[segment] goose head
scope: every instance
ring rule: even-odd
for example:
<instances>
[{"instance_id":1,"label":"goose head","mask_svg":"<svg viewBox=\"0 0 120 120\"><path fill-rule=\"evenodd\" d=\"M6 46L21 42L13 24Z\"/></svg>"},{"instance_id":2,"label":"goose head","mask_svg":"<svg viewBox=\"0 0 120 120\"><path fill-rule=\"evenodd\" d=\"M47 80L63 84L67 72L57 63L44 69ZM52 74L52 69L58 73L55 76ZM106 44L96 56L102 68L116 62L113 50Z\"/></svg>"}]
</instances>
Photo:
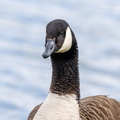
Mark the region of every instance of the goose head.
<instances>
[{"instance_id":1,"label":"goose head","mask_svg":"<svg viewBox=\"0 0 120 120\"><path fill-rule=\"evenodd\" d=\"M44 53L42 54L43 58L48 58L51 54L58 53L63 53L69 51L74 43L75 43L75 40L73 38L74 35L70 27L66 21L59 19L55 19L57 20L54 20L48 23L46 27L46 34L45 49Z\"/></svg>"}]
</instances>

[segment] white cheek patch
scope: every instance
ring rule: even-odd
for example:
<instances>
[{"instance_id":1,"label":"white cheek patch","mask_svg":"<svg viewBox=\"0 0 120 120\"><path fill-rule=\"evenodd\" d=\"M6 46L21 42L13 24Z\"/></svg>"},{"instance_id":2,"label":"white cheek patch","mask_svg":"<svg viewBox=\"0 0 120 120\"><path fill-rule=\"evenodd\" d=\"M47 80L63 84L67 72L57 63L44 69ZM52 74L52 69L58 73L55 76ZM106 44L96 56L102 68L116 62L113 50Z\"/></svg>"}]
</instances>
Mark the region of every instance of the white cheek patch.
<instances>
[{"instance_id":1,"label":"white cheek patch","mask_svg":"<svg viewBox=\"0 0 120 120\"><path fill-rule=\"evenodd\" d=\"M71 31L69 27L67 27L66 32L66 37L65 37L62 47L55 53L62 53L66 52L71 48L72 44L72 35Z\"/></svg>"}]
</instances>

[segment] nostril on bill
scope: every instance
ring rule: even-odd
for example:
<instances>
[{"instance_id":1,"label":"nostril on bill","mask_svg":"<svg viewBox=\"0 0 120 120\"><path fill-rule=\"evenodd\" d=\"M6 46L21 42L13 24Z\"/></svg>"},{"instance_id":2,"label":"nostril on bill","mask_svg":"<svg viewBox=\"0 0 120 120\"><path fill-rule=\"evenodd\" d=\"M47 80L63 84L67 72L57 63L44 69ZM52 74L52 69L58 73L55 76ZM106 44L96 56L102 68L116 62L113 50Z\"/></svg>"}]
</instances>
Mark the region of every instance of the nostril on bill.
<instances>
[{"instance_id":1,"label":"nostril on bill","mask_svg":"<svg viewBox=\"0 0 120 120\"><path fill-rule=\"evenodd\" d=\"M53 44L50 49L52 50L53 48Z\"/></svg>"}]
</instances>

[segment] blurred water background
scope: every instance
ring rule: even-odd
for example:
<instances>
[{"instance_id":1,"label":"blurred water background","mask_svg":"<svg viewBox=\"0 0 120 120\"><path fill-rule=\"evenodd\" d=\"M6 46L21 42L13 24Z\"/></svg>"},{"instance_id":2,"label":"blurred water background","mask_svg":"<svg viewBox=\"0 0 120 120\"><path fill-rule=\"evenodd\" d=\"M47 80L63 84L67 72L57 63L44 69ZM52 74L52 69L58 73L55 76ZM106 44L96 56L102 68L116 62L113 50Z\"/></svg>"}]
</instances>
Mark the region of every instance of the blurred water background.
<instances>
[{"instance_id":1,"label":"blurred water background","mask_svg":"<svg viewBox=\"0 0 120 120\"><path fill-rule=\"evenodd\" d=\"M49 89L51 78L51 66L50 59L44 60L41 55L44 50L45 30L46 24L50 21L57 18L65 19L69 23L75 34L78 41L79 46L80 60L80 69L81 91L81 98L88 96L100 94L109 95L107 96L113 97L118 100L120 100L120 0L102 0L98 1L94 0L50 0L52 1L46 0L43 1L39 0L1 0L0 3L0 120L26 120L28 115L32 108L43 101L46 97Z\"/></svg>"}]
</instances>

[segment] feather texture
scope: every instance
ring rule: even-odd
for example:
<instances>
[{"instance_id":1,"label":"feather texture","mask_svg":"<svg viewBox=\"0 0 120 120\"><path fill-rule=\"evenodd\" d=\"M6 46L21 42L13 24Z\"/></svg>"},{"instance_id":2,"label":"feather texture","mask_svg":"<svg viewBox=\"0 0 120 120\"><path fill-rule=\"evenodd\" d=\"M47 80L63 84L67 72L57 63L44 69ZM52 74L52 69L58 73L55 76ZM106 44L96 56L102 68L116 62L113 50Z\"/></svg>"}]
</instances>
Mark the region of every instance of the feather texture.
<instances>
[{"instance_id":1,"label":"feather texture","mask_svg":"<svg viewBox=\"0 0 120 120\"><path fill-rule=\"evenodd\" d=\"M91 96L80 100L80 118L83 120L120 120L120 102L119 102L114 99L106 97L108 96L99 95L97 96ZM41 104L36 106L31 112L29 115L28 120L33 120L34 117L38 110L42 104L41 102Z\"/></svg>"},{"instance_id":2,"label":"feather texture","mask_svg":"<svg viewBox=\"0 0 120 120\"><path fill-rule=\"evenodd\" d=\"M100 95L98 96L93 96L82 99L80 103L80 116L82 119L83 120L120 120L120 102L116 101L115 99L109 98L106 96Z\"/></svg>"}]
</instances>

